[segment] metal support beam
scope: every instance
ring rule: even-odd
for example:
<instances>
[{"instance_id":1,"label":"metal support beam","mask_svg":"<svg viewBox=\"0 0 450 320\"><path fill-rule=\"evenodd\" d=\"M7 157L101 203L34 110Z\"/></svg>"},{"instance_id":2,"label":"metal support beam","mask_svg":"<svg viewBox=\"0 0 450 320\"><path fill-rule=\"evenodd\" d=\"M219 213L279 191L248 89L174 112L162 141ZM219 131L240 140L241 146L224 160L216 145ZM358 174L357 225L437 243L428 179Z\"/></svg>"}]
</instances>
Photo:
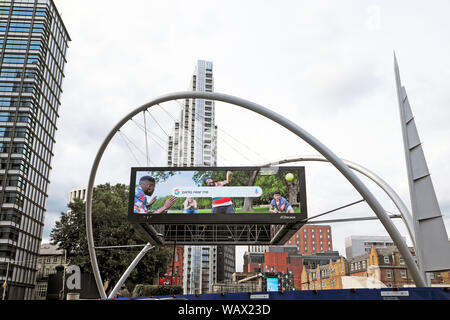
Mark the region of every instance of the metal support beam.
<instances>
[{"instance_id":1,"label":"metal support beam","mask_svg":"<svg viewBox=\"0 0 450 320\"><path fill-rule=\"evenodd\" d=\"M378 217L358 217L354 218L350 218L336 219L324 220L312 221L305 223L308 224L322 224L335 223L342 222L361 221L374 220L378 220ZM398 218L402 218L402 216L400 215L389 215L388 217L391 219Z\"/></svg>"},{"instance_id":2,"label":"metal support beam","mask_svg":"<svg viewBox=\"0 0 450 320\"><path fill-rule=\"evenodd\" d=\"M181 99L203 99L220 101L241 107L259 114L277 123L293 133L303 140L315 149L329 161L355 188L366 201L369 206L377 216L396 245L406 264L417 287L425 287L426 283L416 264L414 259L407 245L403 240L401 235L395 226L390 220L382 206L375 197L365 185L342 160L327 147L306 131L288 119L278 114L267 108L247 100L220 93L188 91L169 94L160 97L136 109L123 118L110 132L103 142L94 160L89 178L86 203L86 229L88 246L91 263L99 292L102 298L106 298L106 294L103 287L95 253L92 224L92 201L95 178L103 153L116 133L120 130L122 126L137 114L155 105L166 102Z\"/></svg>"},{"instance_id":3,"label":"metal support beam","mask_svg":"<svg viewBox=\"0 0 450 320\"><path fill-rule=\"evenodd\" d=\"M344 208L346 208L359 203L364 202L364 200L360 200L337 208L311 217L306 218L308 219L301 220L305 222L306 222L310 220L314 219L321 216L335 212Z\"/></svg>"},{"instance_id":4,"label":"metal support beam","mask_svg":"<svg viewBox=\"0 0 450 320\"><path fill-rule=\"evenodd\" d=\"M411 214L406 206L397 193L380 177L373 172L366 168L360 165L355 163L348 160L342 159L343 162L350 168L362 174L371 180L379 186L388 196L393 202L399 211L404 221L410 237L414 247L415 247L415 241L414 226ZM321 162L329 162L327 159L319 155L307 155L285 159L278 161L269 163L262 166L267 167L271 166L284 164L296 162L306 162L310 161Z\"/></svg>"},{"instance_id":5,"label":"metal support beam","mask_svg":"<svg viewBox=\"0 0 450 320\"><path fill-rule=\"evenodd\" d=\"M148 242L145 246L136 257L133 261L119 280L115 287L113 289L108 297L108 299L113 299L124 283L130 274L134 269L138 263L145 255L148 251L154 247L149 243Z\"/></svg>"}]
</instances>

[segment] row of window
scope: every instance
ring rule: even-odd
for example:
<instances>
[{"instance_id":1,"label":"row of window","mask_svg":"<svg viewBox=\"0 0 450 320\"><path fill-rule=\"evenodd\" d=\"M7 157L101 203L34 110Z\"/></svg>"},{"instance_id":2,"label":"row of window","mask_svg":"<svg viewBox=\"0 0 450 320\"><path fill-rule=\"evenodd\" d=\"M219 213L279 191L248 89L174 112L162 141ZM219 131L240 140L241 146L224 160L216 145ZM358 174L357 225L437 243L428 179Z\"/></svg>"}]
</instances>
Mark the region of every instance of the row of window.
<instances>
[{"instance_id":1,"label":"row of window","mask_svg":"<svg viewBox=\"0 0 450 320\"><path fill-rule=\"evenodd\" d=\"M25 70L16 68L3 68L0 72L0 78L20 78L37 79L38 75L36 70L28 69ZM1 45L0 48L1 50Z\"/></svg>"},{"instance_id":2,"label":"row of window","mask_svg":"<svg viewBox=\"0 0 450 320\"><path fill-rule=\"evenodd\" d=\"M24 199L23 195L20 194L16 192L5 192L3 196L3 200L2 203L13 204L18 206L19 208L23 207Z\"/></svg>"},{"instance_id":3,"label":"row of window","mask_svg":"<svg viewBox=\"0 0 450 320\"><path fill-rule=\"evenodd\" d=\"M5 47L6 49L17 50L25 50L29 48L31 50L39 50L41 46L41 41L39 40L31 40L29 43L27 39L9 39L6 41L6 45ZM4 41L3 39L0 39L0 49L3 49Z\"/></svg>"},{"instance_id":4,"label":"row of window","mask_svg":"<svg viewBox=\"0 0 450 320\"><path fill-rule=\"evenodd\" d=\"M37 7L35 12L33 7L26 7L14 6L11 13L12 15L33 16L33 14L36 16L46 16L47 14L47 8ZM0 15L9 15L11 10L11 6L0 6Z\"/></svg>"},{"instance_id":5,"label":"row of window","mask_svg":"<svg viewBox=\"0 0 450 320\"><path fill-rule=\"evenodd\" d=\"M13 222L17 224L20 224L22 214L18 211L13 209L2 209L0 213L0 221L9 221Z\"/></svg>"},{"instance_id":6,"label":"row of window","mask_svg":"<svg viewBox=\"0 0 450 320\"><path fill-rule=\"evenodd\" d=\"M42 33L45 26L41 23L34 23L32 29L31 28L31 24L29 23L10 22L10 24L8 30L10 32L23 32L28 33L32 30L32 33ZM7 30L7 22L0 22L0 32L6 32Z\"/></svg>"},{"instance_id":7,"label":"row of window","mask_svg":"<svg viewBox=\"0 0 450 320\"><path fill-rule=\"evenodd\" d=\"M26 175L28 172L28 170L29 166L25 160L21 159L10 159L9 162L7 158L1 158L0 161L0 169L2 170L6 170L7 168L8 163L9 165L9 169L12 170L18 170L23 171Z\"/></svg>"},{"instance_id":8,"label":"row of window","mask_svg":"<svg viewBox=\"0 0 450 320\"><path fill-rule=\"evenodd\" d=\"M361 261L350 263L350 270L353 271L362 270L366 269L366 260L362 260L364 261ZM383 260L384 264L390 264L390 260L389 256L383 256ZM399 259L399 263L400 265L404 265L405 263L403 257L400 256Z\"/></svg>"},{"instance_id":9,"label":"row of window","mask_svg":"<svg viewBox=\"0 0 450 320\"><path fill-rule=\"evenodd\" d=\"M0 122L15 122L31 123L31 117L29 113L25 112L18 112L17 115L17 120L16 117L16 112L12 112L2 111L0 113Z\"/></svg>"},{"instance_id":10,"label":"row of window","mask_svg":"<svg viewBox=\"0 0 450 320\"><path fill-rule=\"evenodd\" d=\"M16 242L18 240L19 232L16 228L8 227L0 227L0 239L6 239L11 240Z\"/></svg>"},{"instance_id":11,"label":"row of window","mask_svg":"<svg viewBox=\"0 0 450 320\"><path fill-rule=\"evenodd\" d=\"M9 244L0 244L0 257L4 258L8 258L13 259L15 255L16 251L16 248L13 246ZM5 272L3 276L7 273Z\"/></svg>"},{"instance_id":12,"label":"row of window","mask_svg":"<svg viewBox=\"0 0 450 320\"><path fill-rule=\"evenodd\" d=\"M29 157L30 153L29 149L26 144L22 143L13 143L11 152L15 154L23 154ZM8 143L0 142L0 153L8 153L10 150L10 144Z\"/></svg>"},{"instance_id":13,"label":"row of window","mask_svg":"<svg viewBox=\"0 0 450 320\"><path fill-rule=\"evenodd\" d=\"M350 271L352 271L365 270L367 265L365 260L361 261L355 262L354 263L350 263Z\"/></svg>"},{"instance_id":14,"label":"row of window","mask_svg":"<svg viewBox=\"0 0 450 320\"><path fill-rule=\"evenodd\" d=\"M15 187L25 190L26 186L26 182L22 176L12 175L6 177L6 186L9 187ZM0 182L3 180L4 176L2 175L0 175Z\"/></svg>"},{"instance_id":15,"label":"row of window","mask_svg":"<svg viewBox=\"0 0 450 320\"><path fill-rule=\"evenodd\" d=\"M392 278L392 270L387 269L386 271L385 269L385 274L386 278ZM400 270L401 278L403 279L407 279L407 271L405 270Z\"/></svg>"},{"instance_id":16,"label":"row of window","mask_svg":"<svg viewBox=\"0 0 450 320\"><path fill-rule=\"evenodd\" d=\"M52 263L50 262L57 263L58 261L58 256L52 256L54 257L38 258L38 263L46 262L47 263ZM62 262L62 257L61 260Z\"/></svg>"},{"instance_id":17,"label":"row of window","mask_svg":"<svg viewBox=\"0 0 450 320\"><path fill-rule=\"evenodd\" d=\"M17 97L0 97L0 107L25 107L32 108L35 106L32 98L30 97L21 97L21 100Z\"/></svg>"},{"instance_id":18,"label":"row of window","mask_svg":"<svg viewBox=\"0 0 450 320\"><path fill-rule=\"evenodd\" d=\"M21 82L0 82L0 92L19 92L32 93L36 93L37 89L34 83L30 83L24 82L21 87Z\"/></svg>"},{"instance_id":19,"label":"row of window","mask_svg":"<svg viewBox=\"0 0 450 320\"><path fill-rule=\"evenodd\" d=\"M39 55L29 54L26 61L25 58L25 54L19 53L13 53L15 54L9 53L5 53L4 56L3 63L6 64L25 64L25 60L27 64L33 64L40 65L40 64Z\"/></svg>"},{"instance_id":20,"label":"row of window","mask_svg":"<svg viewBox=\"0 0 450 320\"><path fill-rule=\"evenodd\" d=\"M29 129L24 127L18 127L14 128L10 127L0 127L0 137L6 137L23 138L28 139L30 135L29 134Z\"/></svg>"}]
</instances>

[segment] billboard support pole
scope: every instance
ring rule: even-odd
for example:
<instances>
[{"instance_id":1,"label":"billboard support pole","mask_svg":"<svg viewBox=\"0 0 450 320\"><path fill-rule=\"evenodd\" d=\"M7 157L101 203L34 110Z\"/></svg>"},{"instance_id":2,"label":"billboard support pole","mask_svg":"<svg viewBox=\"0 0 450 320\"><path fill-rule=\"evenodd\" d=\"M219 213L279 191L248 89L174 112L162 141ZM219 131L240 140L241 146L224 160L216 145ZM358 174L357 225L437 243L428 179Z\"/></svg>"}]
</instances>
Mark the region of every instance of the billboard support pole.
<instances>
[{"instance_id":1,"label":"billboard support pole","mask_svg":"<svg viewBox=\"0 0 450 320\"><path fill-rule=\"evenodd\" d=\"M139 262L145 255L148 251L154 247L149 243L148 242L145 246L136 257L119 280L118 282L113 289L108 297L108 299L113 299L122 286L123 284Z\"/></svg>"},{"instance_id":2,"label":"billboard support pole","mask_svg":"<svg viewBox=\"0 0 450 320\"><path fill-rule=\"evenodd\" d=\"M386 213L382 206L375 197L365 185L341 159L317 139L300 127L288 119L278 114L267 108L247 100L225 94L209 92L205 92L185 91L161 96L148 103L136 109L123 118L110 132L103 142L94 160L89 178L86 203L86 229L88 246L91 263L98 290L101 298L105 299L106 295L101 278L95 253L92 224L92 201L95 178L98 167L103 154L112 139L122 126L140 112L148 109L157 104L180 99L203 99L220 101L242 107L246 109L257 113L277 123L290 131L299 137L315 149L329 161L354 187L366 201L369 206L377 216L394 242L404 259L406 264L417 287L426 287L426 283L416 264L414 259L407 245L403 240L401 235Z\"/></svg>"}]
</instances>

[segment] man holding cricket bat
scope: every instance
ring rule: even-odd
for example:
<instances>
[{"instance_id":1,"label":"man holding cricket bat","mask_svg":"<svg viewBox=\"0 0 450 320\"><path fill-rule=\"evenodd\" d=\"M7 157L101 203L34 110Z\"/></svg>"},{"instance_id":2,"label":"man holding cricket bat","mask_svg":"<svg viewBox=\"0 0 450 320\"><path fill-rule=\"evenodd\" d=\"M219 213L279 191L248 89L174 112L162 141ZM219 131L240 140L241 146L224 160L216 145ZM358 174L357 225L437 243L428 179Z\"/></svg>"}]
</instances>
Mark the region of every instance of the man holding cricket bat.
<instances>
[{"instance_id":1,"label":"man holding cricket bat","mask_svg":"<svg viewBox=\"0 0 450 320\"><path fill-rule=\"evenodd\" d=\"M234 214L235 212L232 202L230 197L216 197L212 199L212 209L211 213L219 213ZM204 178L203 180L206 186L215 187L221 187L226 185L230 183L232 178L232 172L227 170L226 180L222 181L215 181L209 176Z\"/></svg>"}]
</instances>

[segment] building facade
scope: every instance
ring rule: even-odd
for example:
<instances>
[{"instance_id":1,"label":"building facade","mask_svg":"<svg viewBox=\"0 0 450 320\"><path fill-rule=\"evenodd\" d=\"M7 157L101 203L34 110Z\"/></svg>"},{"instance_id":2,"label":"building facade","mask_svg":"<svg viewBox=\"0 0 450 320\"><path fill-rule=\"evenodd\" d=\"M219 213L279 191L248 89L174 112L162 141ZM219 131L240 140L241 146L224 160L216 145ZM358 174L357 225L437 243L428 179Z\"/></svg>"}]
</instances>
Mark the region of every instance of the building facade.
<instances>
[{"instance_id":1,"label":"building facade","mask_svg":"<svg viewBox=\"0 0 450 320\"><path fill-rule=\"evenodd\" d=\"M269 246L267 245L249 245L248 248L248 252L251 253L263 253L269 250Z\"/></svg>"},{"instance_id":2,"label":"building facade","mask_svg":"<svg viewBox=\"0 0 450 320\"><path fill-rule=\"evenodd\" d=\"M372 284L381 283L388 287L392 288L411 287L415 286L414 282L402 256L395 246L391 246L383 248L376 247L373 245L368 253L348 259L341 257L335 261L330 260L329 264L323 265L317 265L316 268L304 268L302 272L302 290L317 290L340 289L345 289L344 283L344 279L349 277L373 279L375 281L367 281L366 284ZM431 286L446 286L450 285L450 272L434 272L432 276ZM414 250L410 248L411 253L414 255Z\"/></svg>"},{"instance_id":3,"label":"building facade","mask_svg":"<svg viewBox=\"0 0 450 320\"><path fill-rule=\"evenodd\" d=\"M215 101L202 99L185 99L181 108L179 121L175 122L173 133L169 138L168 143L168 166L186 167L193 166L217 166L217 127L215 123ZM214 92L213 63L208 61L199 60L191 79L189 90L203 92Z\"/></svg>"},{"instance_id":4,"label":"building facade","mask_svg":"<svg viewBox=\"0 0 450 320\"><path fill-rule=\"evenodd\" d=\"M254 273L261 272L264 266L264 252L246 252L244 253L243 262L243 272L247 273L256 272Z\"/></svg>"},{"instance_id":5,"label":"building facade","mask_svg":"<svg viewBox=\"0 0 450 320\"><path fill-rule=\"evenodd\" d=\"M311 272L317 268L339 260L339 252L335 251L323 251L309 254L301 253L298 249L297 243L294 243L281 246L269 246L265 252L245 252L243 259L243 272L254 273L261 272L265 274L276 273L280 273L289 274L292 278L294 287L298 289L302 288L302 276L303 272ZM328 233L326 228L321 230L325 230L324 234ZM293 238L297 239L294 234Z\"/></svg>"},{"instance_id":6,"label":"building facade","mask_svg":"<svg viewBox=\"0 0 450 320\"><path fill-rule=\"evenodd\" d=\"M297 231L284 245L291 246L296 246L297 250L300 254L313 254L323 252L333 251L333 247L332 234L331 226L325 225L305 225ZM269 251L269 246L259 245L248 245L248 253L263 253Z\"/></svg>"},{"instance_id":7,"label":"building facade","mask_svg":"<svg viewBox=\"0 0 450 320\"><path fill-rule=\"evenodd\" d=\"M183 256L184 246L176 246L172 248L173 250L172 259L172 263L167 266L166 273L167 277L166 283L169 282L169 284L174 285L182 286L183 280Z\"/></svg>"},{"instance_id":8,"label":"building facade","mask_svg":"<svg viewBox=\"0 0 450 320\"><path fill-rule=\"evenodd\" d=\"M372 246L370 253L362 257L366 257L367 270L362 270L364 276L372 277L384 283L387 287L398 288L414 285L414 282L408 269L407 268L404 260L397 248L391 246L387 248L376 248ZM355 258L349 261L350 266L350 270L359 268L359 261L354 262ZM410 248L411 253L414 255L414 250Z\"/></svg>"},{"instance_id":9,"label":"building facade","mask_svg":"<svg viewBox=\"0 0 450 320\"><path fill-rule=\"evenodd\" d=\"M87 193L87 188L82 188L80 189L75 189L70 191L69 196L69 203L73 203L75 198L77 198L83 201L84 202L86 201Z\"/></svg>"},{"instance_id":10,"label":"building facade","mask_svg":"<svg viewBox=\"0 0 450 320\"><path fill-rule=\"evenodd\" d=\"M319 265L315 268L304 268L302 271L301 279L302 287L301 285L302 290L318 290L339 289L343 289L342 277L348 275L348 263L345 258L341 256L336 260L334 261L330 259L329 263L325 265Z\"/></svg>"},{"instance_id":11,"label":"building facade","mask_svg":"<svg viewBox=\"0 0 450 320\"><path fill-rule=\"evenodd\" d=\"M248 272L235 272L232 276L231 282L223 283L215 283L213 286L213 293L227 293L250 292L258 292L265 291L266 287L263 279L262 274L258 273Z\"/></svg>"},{"instance_id":12,"label":"building facade","mask_svg":"<svg viewBox=\"0 0 450 320\"><path fill-rule=\"evenodd\" d=\"M168 166L180 167L207 166L217 166L217 126L215 122L215 104L214 100L196 99L184 99L180 114L180 120L175 122L173 132L168 141ZM183 252L183 290L185 294L206 293L212 292L214 283L231 281L232 275L235 271L235 246L185 246ZM194 73L191 78L189 90L203 92L214 92L213 63L208 61L198 60Z\"/></svg>"},{"instance_id":13,"label":"building facade","mask_svg":"<svg viewBox=\"0 0 450 320\"><path fill-rule=\"evenodd\" d=\"M44 219L55 132L61 97L66 53L70 37L52 0L9 1L0 1L0 185L0 282L7 280L7 299L33 299L37 269L37 262L44 224ZM8 275L5 269L10 265Z\"/></svg>"},{"instance_id":14,"label":"building facade","mask_svg":"<svg viewBox=\"0 0 450 320\"><path fill-rule=\"evenodd\" d=\"M391 238L387 236L351 236L345 238L345 242L346 258L350 259L354 257L369 253L371 251L371 247L375 245L375 248L392 247L395 245ZM406 238L402 239L406 242Z\"/></svg>"},{"instance_id":15,"label":"building facade","mask_svg":"<svg viewBox=\"0 0 450 320\"><path fill-rule=\"evenodd\" d=\"M333 251L333 247L331 226L325 225L305 225L297 231L285 244L288 245L295 245L298 251L302 254L313 254L323 252Z\"/></svg>"},{"instance_id":16,"label":"building facade","mask_svg":"<svg viewBox=\"0 0 450 320\"><path fill-rule=\"evenodd\" d=\"M46 299L48 284L48 278L49 276L57 273L56 266L66 266L66 258L64 250L58 249L58 245L46 244L41 244L41 245L37 262L37 275L35 295L34 300L44 300Z\"/></svg>"}]
</instances>

